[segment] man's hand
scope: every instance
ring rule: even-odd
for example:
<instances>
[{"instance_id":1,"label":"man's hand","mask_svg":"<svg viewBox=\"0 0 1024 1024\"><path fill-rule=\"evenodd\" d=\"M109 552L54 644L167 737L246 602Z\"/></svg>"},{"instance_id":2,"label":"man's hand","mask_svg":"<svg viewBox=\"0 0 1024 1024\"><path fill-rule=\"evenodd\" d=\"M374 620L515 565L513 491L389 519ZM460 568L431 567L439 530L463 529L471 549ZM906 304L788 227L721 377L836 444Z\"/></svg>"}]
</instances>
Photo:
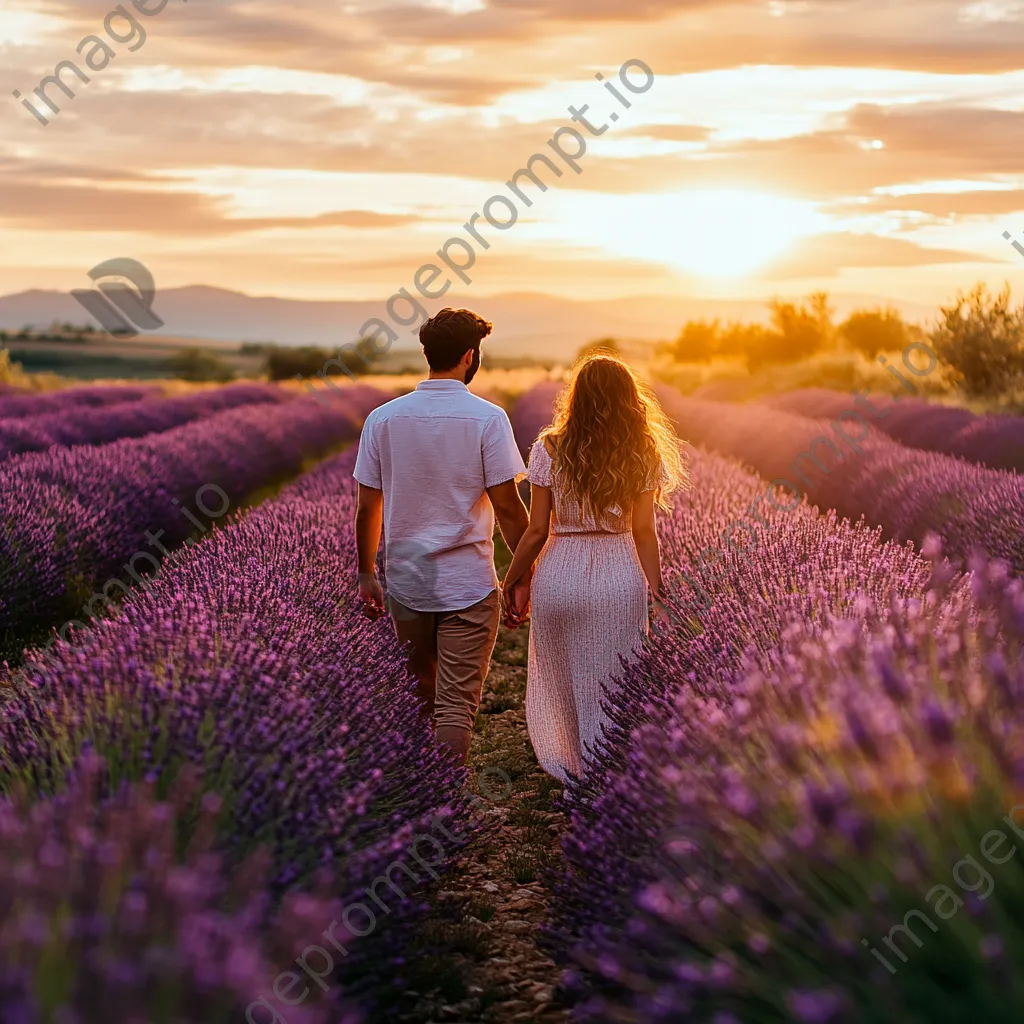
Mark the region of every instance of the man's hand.
<instances>
[{"instance_id":1,"label":"man's hand","mask_svg":"<svg viewBox=\"0 0 1024 1024\"><path fill-rule=\"evenodd\" d=\"M362 613L370 620L380 619L385 614L384 593L374 573L359 573L358 577L360 596L363 603Z\"/></svg>"}]
</instances>

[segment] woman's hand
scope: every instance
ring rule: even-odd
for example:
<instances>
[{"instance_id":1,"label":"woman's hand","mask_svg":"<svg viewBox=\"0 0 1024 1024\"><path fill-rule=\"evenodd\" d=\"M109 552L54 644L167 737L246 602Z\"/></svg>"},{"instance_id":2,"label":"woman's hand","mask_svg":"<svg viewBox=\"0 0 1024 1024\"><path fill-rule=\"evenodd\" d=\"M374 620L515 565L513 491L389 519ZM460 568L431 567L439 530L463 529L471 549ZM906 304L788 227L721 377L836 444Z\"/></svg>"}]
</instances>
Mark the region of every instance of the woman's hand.
<instances>
[{"instance_id":1,"label":"woman's hand","mask_svg":"<svg viewBox=\"0 0 1024 1024\"><path fill-rule=\"evenodd\" d=\"M505 603L505 617L504 622L507 628L517 629L529 619L530 591L530 578L526 576L519 579L510 585L503 587L503 596Z\"/></svg>"}]
</instances>

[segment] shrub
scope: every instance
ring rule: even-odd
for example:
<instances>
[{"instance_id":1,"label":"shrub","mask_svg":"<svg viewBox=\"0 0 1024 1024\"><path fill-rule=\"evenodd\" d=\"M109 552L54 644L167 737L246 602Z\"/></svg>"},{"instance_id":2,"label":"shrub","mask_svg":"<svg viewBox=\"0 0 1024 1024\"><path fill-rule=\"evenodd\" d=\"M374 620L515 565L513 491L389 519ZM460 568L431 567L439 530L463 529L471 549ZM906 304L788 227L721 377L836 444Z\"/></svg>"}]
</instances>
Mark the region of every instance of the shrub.
<instances>
[{"instance_id":1,"label":"shrub","mask_svg":"<svg viewBox=\"0 0 1024 1024\"><path fill-rule=\"evenodd\" d=\"M930 403L905 397L886 408L880 403L876 403L884 415L871 423L874 427L900 443L912 447L954 456L995 469L1014 470L1024 475L1024 418L1010 415L976 415L963 408ZM833 419L851 408L850 394L819 388L811 388L762 399L762 404L815 419Z\"/></svg>"},{"instance_id":2,"label":"shrub","mask_svg":"<svg viewBox=\"0 0 1024 1024\"><path fill-rule=\"evenodd\" d=\"M895 351L902 351L913 338L914 333L898 312L892 308L880 308L871 310L856 310L838 327L837 333L846 343L869 358L873 358L882 352Z\"/></svg>"},{"instance_id":3,"label":"shrub","mask_svg":"<svg viewBox=\"0 0 1024 1024\"><path fill-rule=\"evenodd\" d=\"M997 296L991 296L985 284L979 284L967 294L959 293L952 305L940 308L940 321L931 333L932 345L939 359L951 366L968 392L975 395L991 395L1007 389L1015 384L1024 370L1024 306L1017 310L1010 309L1010 289L1008 284Z\"/></svg>"},{"instance_id":4,"label":"shrub","mask_svg":"<svg viewBox=\"0 0 1024 1024\"><path fill-rule=\"evenodd\" d=\"M721 331L718 319L709 322L703 320L687 321L675 342L666 347L666 353L679 362L706 362L718 355Z\"/></svg>"},{"instance_id":5,"label":"shrub","mask_svg":"<svg viewBox=\"0 0 1024 1024\"><path fill-rule=\"evenodd\" d=\"M375 389L353 386L326 404L310 398L238 408L150 437L95 447L58 448L22 456L0 467L0 657L11 655L64 619L81 617L84 601L86 620L107 598L128 592L127 578L142 582L138 567L150 574L159 563L158 555L184 542L197 528L181 509L198 510L196 493L212 509L237 508L255 492L301 470L304 460L356 436L365 414L387 396Z\"/></svg>"},{"instance_id":6,"label":"shrub","mask_svg":"<svg viewBox=\"0 0 1024 1024\"><path fill-rule=\"evenodd\" d=\"M809 419L759 405L730 405L681 396L662 386L658 396L683 437L750 464L767 481L785 481L821 508L855 520L864 516L868 523L882 526L885 538L921 544L929 531L939 534L950 557L966 559L977 547L1007 562L1016 572L1024 571L1024 539L1018 526L1024 519L1024 477L989 469L944 455L906 447L870 430L871 412L861 413L862 421L847 417L840 425L850 443L827 421ZM857 410L852 397L846 411Z\"/></svg>"},{"instance_id":7,"label":"shrub","mask_svg":"<svg viewBox=\"0 0 1024 1024\"><path fill-rule=\"evenodd\" d=\"M579 349L574 360L579 360L592 353L606 353L621 354L621 347L618 341L612 337L605 337L584 345Z\"/></svg>"},{"instance_id":8,"label":"shrub","mask_svg":"<svg viewBox=\"0 0 1024 1024\"><path fill-rule=\"evenodd\" d=\"M372 339L366 338L356 343L353 350L332 352L322 348L307 346L297 348L270 346L266 355L266 371L270 380L289 380L299 376L312 378L321 375L337 374L358 376L369 373L377 354Z\"/></svg>"},{"instance_id":9,"label":"shrub","mask_svg":"<svg viewBox=\"0 0 1024 1024\"><path fill-rule=\"evenodd\" d=\"M152 386L133 387L127 386L88 386L63 389L42 393L0 396L0 420L14 419L45 415L51 413L64 413L67 419L78 408L99 408L133 402L162 395L160 388ZM0 380L5 370L9 365L6 351L0 351Z\"/></svg>"},{"instance_id":10,"label":"shrub","mask_svg":"<svg viewBox=\"0 0 1024 1024\"><path fill-rule=\"evenodd\" d=\"M799 305L775 298L769 305L772 329L761 333L750 339L749 360L752 370L767 363L794 362L808 357L829 345L835 336L832 318L833 310L829 307L827 294L819 291Z\"/></svg>"},{"instance_id":11,"label":"shrub","mask_svg":"<svg viewBox=\"0 0 1024 1024\"><path fill-rule=\"evenodd\" d=\"M194 382L228 382L236 376L234 369L222 359L205 349L194 347L180 351L162 362L162 368L171 372L179 379Z\"/></svg>"},{"instance_id":12,"label":"shrub","mask_svg":"<svg viewBox=\"0 0 1024 1024\"><path fill-rule=\"evenodd\" d=\"M99 793L116 797L122 784L150 781L161 799L185 771L201 769L203 789L221 797L213 848L224 857L225 871L237 870L261 847L269 856L266 888L275 905L329 877L332 892L356 910L357 927L377 926L338 967L347 992L377 1001L404 992L410 922L422 908L419 896L478 830L462 787L465 776L422 715L404 655L387 620L368 624L361 614L355 575L324 552L354 552L352 452L318 472L317 484L267 502L203 542L173 555L149 589L126 600L119 613L43 653L35 652L14 676L11 698L0 709L0 792L19 789L38 803L65 792L67 767L92 748L106 760ZM183 842L197 834L200 792L181 817ZM308 928L311 943L330 922L329 917Z\"/></svg>"},{"instance_id":13,"label":"shrub","mask_svg":"<svg viewBox=\"0 0 1024 1024\"><path fill-rule=\"evenodd\" d=\"M137 438L164 432L225 410L250 405L286 401L290 396L279 387L263 384L239 384L234 386L171 397L144 397L140 400L128 394L125 402L114 405L89 406L76 402L43 414L22 417L8 422L0 422L0 459L32 452L44 451L55 446L103 445L127 438Z\"/></svg>"},{"instance_id":14,"label":"shrub","mask_svg":"<svg viewBox=\"0 0 1024 1024\"><path fill-rule=\"evenodd\" d=\"M771 332L761 324L750 324L735 322L729 322L720 330L717 350L718 354L726 358L741 359L749 363L753 354L765 351L769 348L770 342L768 336Z\"/></svg>"}]
</instances>

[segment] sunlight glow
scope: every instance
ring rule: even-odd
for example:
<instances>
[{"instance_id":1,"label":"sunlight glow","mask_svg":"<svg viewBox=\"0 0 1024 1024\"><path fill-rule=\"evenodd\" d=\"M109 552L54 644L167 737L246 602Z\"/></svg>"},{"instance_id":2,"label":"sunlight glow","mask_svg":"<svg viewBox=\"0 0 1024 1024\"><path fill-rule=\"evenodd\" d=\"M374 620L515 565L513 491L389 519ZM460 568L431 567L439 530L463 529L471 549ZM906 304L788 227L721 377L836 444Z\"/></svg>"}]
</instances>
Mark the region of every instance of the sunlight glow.
<instances>
[{"instance_id":1,"label":"sunlight glow","mask_svg":"<svg viewBox=\"0 0 1024 1024\"><path fill-rule=\"evenodd\" d=\"M569 226L574 234L618 256L655 261L701 277L742 277L785 251L798 238L827 228L826 218L810 203L752 191L723 189L631 196L589 196L589 211L572 211Z\"/></svg>"},{"instance_id":2,"label":"sunlight glow","mask_svg":"<svg viewBox=\"0 0 1024 1024\"><path fill-rule=\"evenodd\" d=\"M25 10L26 4L20 3L16 5L6 0L0 0L0 46L29 46L38 44L41 38L58 32L63 26L63 21L57 16L42 10Z\"/></svg>"}]
</instances>

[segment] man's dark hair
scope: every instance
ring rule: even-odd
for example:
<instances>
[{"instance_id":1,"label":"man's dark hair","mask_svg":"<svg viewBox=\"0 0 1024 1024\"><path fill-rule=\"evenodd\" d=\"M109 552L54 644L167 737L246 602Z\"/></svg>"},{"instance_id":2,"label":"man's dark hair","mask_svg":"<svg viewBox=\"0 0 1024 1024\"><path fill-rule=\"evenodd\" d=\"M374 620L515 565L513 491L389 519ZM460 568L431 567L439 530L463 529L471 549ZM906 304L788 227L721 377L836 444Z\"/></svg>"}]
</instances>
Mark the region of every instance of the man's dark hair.
<instances>
[{"instance_id":1,"label":"man's dark hair","mask_svg":"<svg viewBox=\"0 0 1024 1024\"><path fill-rule=\"evenodd\" d=\"M491 333L493 325L469 309L454 309L447 306L421 325L419 336L429 368L433 371L444 372L455 368L468 350L479 349L482 340Z\"/></svg>"}]
</instances>

